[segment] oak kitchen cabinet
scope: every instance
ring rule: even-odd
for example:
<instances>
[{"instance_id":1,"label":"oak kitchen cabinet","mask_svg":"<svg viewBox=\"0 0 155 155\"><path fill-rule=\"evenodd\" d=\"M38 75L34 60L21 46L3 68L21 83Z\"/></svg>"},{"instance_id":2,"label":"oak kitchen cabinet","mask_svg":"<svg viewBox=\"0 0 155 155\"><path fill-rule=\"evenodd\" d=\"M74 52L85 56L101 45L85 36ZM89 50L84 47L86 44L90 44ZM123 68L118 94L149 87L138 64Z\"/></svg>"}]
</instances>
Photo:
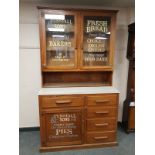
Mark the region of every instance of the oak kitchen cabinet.
<instances>
[{"instance_id":1,"label":"oak kitchen cabinet","mask_svg":"<svg viewBox=\"0 0 155 155\"><path fill-rule=\"evenodd\" d=\"M41 144L40 151L51 151L69 149L84 148L108 146L112 146L117 144L116 138L118 103L118 96L119 92L114 88L112 86L113 62L115 39L116 10L91 10L69 9L53 9L49 7L38 7L39 11L40 42L41 58L42 87L39 93L40 130L41 140Z\"/></svg>"}]
</instances>

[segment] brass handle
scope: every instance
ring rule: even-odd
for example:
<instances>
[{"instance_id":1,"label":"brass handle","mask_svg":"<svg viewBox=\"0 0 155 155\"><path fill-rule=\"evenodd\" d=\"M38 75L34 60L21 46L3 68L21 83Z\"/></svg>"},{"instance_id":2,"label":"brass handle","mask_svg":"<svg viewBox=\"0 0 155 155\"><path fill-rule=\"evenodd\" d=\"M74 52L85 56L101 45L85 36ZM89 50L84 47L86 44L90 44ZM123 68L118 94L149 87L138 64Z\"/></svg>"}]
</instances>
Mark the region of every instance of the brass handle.
<instances>
[{"instance_id":1,"label":"brass handle","mask_svg":"<svg viewBox=\"0 0 155 155\"><path fill-rule=\"evenodd\" d=\"M56 104L69 104L73 102L70 100L59 100L61 101L56 101Z\"/></svg>"},{"instance_id":2,"label":"brass handle","mask_svg":"<svg viewBox=\"0 0 155 155\"><path fill-rule=\"evenodd\" d=\"M108 111L99 111L94 113L98 114L108 114L110 112Z\"/></svg>"},{"instance_id":3,"label":"brass handle","mask_svg":"<svg viewBox=\"0 0 155 155\"><path fill-rule=\"evenodd\" d=\"M95 140L100 140L109 138L107 137L109 136L104 136L102 137L94 137Z\"/></svg>"},{"instance_id":4,"label":"brass handle","mask_svg":"<svg viewBox=\"0 0 155 155\"><path fill-rule=\"evenodd\" d=\"M103 123L101 124L95 124L95 126L99 127L106 126L109 124L107 123Z\"/></svg>"},{"instance_id":5,"label":"brass handle","mask_svg":"<svg viewBox=\"0 0 155 155\"><path fill-rule=\"evenodd\" d=\"M108 100L97 100L94 102L99 103L111 102Z\"/></svg>"}]
</instances>

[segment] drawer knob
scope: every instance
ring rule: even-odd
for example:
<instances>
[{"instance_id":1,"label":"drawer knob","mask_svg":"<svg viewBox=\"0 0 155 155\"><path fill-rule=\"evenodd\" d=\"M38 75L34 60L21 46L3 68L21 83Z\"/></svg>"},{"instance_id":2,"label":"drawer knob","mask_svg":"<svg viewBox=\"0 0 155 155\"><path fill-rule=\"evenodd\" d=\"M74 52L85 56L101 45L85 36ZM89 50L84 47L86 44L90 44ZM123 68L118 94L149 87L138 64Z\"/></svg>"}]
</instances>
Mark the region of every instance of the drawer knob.
<instances>
[{"instance_id":1,"label":"drawer knob","mask_svg":"<svg viewBox=\"0 0 155 155\"><path fill-rule=\"evenodd\" d=\"M106 139L109 137L107 136L103 136L101 137L94 137L95 140L99 140Z\"/></svg>"},{"instance_id":2,"label":"drawer knob","mask_svg":"<svg viewBox=\"0 0 155 155\"><path fill-rule=\"evenodd\" d=\"M109 100L97 100L94 102L99 103L106 103L111 101Z\"/></svg>"},{"instance_id":3,"label":"drawer knob","mask_svg":"<svg viewBox=\"0 0 155 155\"><path fill-rule=\"evenodd\" d=\"M69 104L73 102L70 100L59 100L61 101L56 101L56 104Z\"/></svg>"},{"instance_id":4,"label":"drawer knob","mask_svg":"<svg viewBox=\"0 0 155 155\"><path fill-rule=\"evenodd\" d=\"M104 126L108 126L108 123L103 123L101 124L95 124L95 126L100 127Z\"/></svg>"},{"instance_id":5,"label":"drawer knob","mask_svg":"<svg viewBox=\"0 0 155 155\"><path fill-rule=\"evenodd\" d=\"M110 112L108 111L98 111L94 113L98 114L108 114Z\"/></svg>"}]
</instances>

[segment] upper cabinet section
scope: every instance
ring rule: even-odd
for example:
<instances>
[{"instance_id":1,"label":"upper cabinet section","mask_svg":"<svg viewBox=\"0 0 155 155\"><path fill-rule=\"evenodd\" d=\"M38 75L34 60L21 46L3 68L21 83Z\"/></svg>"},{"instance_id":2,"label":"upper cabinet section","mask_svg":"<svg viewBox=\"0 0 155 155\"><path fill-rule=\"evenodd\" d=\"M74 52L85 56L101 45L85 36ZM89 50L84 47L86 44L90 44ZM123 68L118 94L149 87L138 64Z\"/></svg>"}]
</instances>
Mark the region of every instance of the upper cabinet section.
<instances>
[{"instance_id":1,"label":"upper cabinet section","mask_svg":"<svg viewBox=\"0 0 155 155\"><path fill-rule=\"evenodd\" d=\"M40 37L41 53L41 57L42 71L61 71L66 70L71 71L90 70L112 70L113 66L113 54L114 50L115 30L115 19L116 11L86 11L74 10L72 11L62 10L40 9Z\"/></svg>"}]
</instances>

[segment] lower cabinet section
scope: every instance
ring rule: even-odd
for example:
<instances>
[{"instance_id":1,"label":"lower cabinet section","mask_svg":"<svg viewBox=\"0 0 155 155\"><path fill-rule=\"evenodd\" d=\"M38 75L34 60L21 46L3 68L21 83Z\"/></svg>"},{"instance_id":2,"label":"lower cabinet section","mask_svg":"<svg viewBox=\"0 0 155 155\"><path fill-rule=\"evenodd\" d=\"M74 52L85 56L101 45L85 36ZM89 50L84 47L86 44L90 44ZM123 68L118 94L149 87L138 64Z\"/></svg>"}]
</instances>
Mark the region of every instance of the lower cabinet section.
<instances>
[{"instance_id":1,"label":"lower cabinet section","mask_svg":"<svg viewBox=\"0 0 155 155\"><path fill-rule=\"evenodd\" d=\"M70 149L83 148L110 146L116 145L117 116L118 106L118 94L102 94L98 95L94 94L90 95L86 95L80 94L82 95L39 95L40 124L41 147L39 151L50 151Z\"/></svg>"}]
</instances>

